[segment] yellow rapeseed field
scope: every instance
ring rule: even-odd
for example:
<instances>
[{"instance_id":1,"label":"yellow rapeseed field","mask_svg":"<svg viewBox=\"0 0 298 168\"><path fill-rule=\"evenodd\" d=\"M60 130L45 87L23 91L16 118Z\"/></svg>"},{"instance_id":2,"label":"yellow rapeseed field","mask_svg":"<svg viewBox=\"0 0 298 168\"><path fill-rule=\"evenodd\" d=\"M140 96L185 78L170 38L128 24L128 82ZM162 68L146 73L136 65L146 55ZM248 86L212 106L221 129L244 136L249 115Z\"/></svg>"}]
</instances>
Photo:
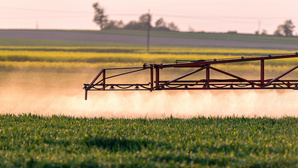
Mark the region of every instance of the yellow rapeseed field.
<instances>
[{"instance_id":1,"label":"yellow rapeseed field","mask_svg":"<svg viewBox=\"0 0 298 168\"><path fill-rule=\"evenodd\" d=\"M27 71L69 71L97 71L102 68L115 67L142 66L144 62L148 64L155 63L157 64L162 63L173 63L177 60L201 60L226 59L256 56L266 56L269 54L275 55L286 54L293 54L293 51L279 50L244 49L230 49L208 48L191 48L159 47L151 48L151 53L146 53L144 48L138 47L133 48L125 47L13 47L2 47L0 49L0 71L7 71L18 70ZM298 58L291 59L266 61L266 73L276 73L283 72L298 64ZM224 70L242 72L254 72L259 71L259 62L251 62L247 63L243 63L223 65L215 65Z\"/></svg>"}]
</instances>

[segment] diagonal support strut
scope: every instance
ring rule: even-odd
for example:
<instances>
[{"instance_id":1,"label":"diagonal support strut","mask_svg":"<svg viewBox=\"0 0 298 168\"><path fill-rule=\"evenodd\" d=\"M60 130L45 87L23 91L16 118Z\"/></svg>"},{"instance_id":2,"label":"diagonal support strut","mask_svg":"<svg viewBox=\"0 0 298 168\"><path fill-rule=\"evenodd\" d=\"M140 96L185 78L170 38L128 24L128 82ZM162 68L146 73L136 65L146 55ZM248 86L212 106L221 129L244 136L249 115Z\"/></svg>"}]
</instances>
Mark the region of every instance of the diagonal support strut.
<instances>
[{"instance_id":1,"label":"diagonal support strut","mask_svg":"<svg viewBox=\"0 0 298 168\"><path fill-rule=\"evenodd\" d=\"M238 76L232 74L218 69L210 66L210 69L212 69L216 71L224 74L235 78L241 81L245 81L253 85L255 85L259 86L259 85L253 82Z\"/></svg>"},{"instance_id":2,"label":"diagonal support strut","mask_svg":"<svg viewBox=\"0 0 298 168\"><path fill-rule=\"evenodd\" d=\"M271 84L271 83L276 81L283 77L284 76L288 74L294 70L298 68L298 65L296 65L296 66L282 74L275 78L269 81L266 85L267 86Z\"/></svg>"},{"instance_id":3,"label":"diagonal support strut","mask_svg":"<svg viewBox=\"0 0 298 168\"><path fill-rule=\"evenodd\" d=\"M161 87L162 87L169 84L173 82L175 82L181 79L191 75L200 71L206 69L207 66L205 66L201 68L188 73L184 75L169 81L164 84L161 85Z\"/></svg>"}]
</instances>

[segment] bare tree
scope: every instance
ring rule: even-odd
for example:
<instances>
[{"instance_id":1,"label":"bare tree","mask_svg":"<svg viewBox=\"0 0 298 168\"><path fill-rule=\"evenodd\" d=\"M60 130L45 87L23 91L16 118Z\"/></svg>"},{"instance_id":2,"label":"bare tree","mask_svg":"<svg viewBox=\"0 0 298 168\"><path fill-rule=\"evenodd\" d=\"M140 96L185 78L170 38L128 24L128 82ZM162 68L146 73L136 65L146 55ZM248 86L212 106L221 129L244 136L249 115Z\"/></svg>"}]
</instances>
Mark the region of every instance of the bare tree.
<instances>
[{"instance_id":1,"label":"bare tree","mask_svg":"<svg viewBox=\"0 0 298 168\"><path fill-rule=\"evenodd\" d=\"M101 30L105 29L105 28L108 24L108 19L106 14L105 16L104 9L98 4L100 3L95 3L94 2L93 7L95 11L95 13L93 21L98 25L99 25L99 26Z\"/></svg>"}]
</instances>

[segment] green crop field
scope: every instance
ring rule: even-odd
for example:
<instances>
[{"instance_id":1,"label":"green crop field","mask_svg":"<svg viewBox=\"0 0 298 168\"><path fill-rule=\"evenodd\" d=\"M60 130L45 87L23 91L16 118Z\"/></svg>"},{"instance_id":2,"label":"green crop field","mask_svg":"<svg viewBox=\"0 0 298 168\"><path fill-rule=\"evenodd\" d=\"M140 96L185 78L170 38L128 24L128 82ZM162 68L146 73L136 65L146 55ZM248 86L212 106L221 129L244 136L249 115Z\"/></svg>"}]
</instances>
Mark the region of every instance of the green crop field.
<instances>
[{"instance_id":1,"label":"green crop field","mask_svg":"<svg viewBox=\"0 0 298 168\"><path fill-rule=\"evenodd\" d=\"M175 40L179 40L180 38L189 39L194 39L217 40L222 40L221 43L225 41L253 42L259 43L262 42L272 44L276 43L285 44L298 44L298 40L297 37L284 37L268 35L239 34L223 33L218 33L196 32L177 32L155 31L150 32L151 37L164 37L175 38ZM110 43L102 41L100 42L76 41L50 40L45 37L42 39L22 39L17 36L14 36L11 38L0 37L0 46L89 46L93 47L98 46L126 46L124 47L133 46L143 46L137 43L133 44L117 43ZM84 30L80 31L72 30L74 31L52 30L27 30L27 33L33 33L46 31L49 32L62 32L69 33L67 32L78 33L96 34L115 35L120 35L135 36L144 37L147 35L147 31L133 30L112 30L92 31L88 31ZM10 30L17 32L23 30ZM225 47L233 48L233 46L227 46Z\"/></svg>"},{"instance_id":2,"label":"green crop field","mask_svg":"<svg viewBox=\"0 0 298 168\"><path fill-rule=\"evenodd\" d=\"M277 43L298 44L298 42L297 37L288 37L270 36L266 36L247 34L240 34L220 33L215 33L195 32L176 32L152 31L151 36L160 37L164 37L185 38L193 38L208 39L229 40L239 41L252 42L264 42ZM121 34L132 35L146 35L146 31L130 30L103 30L102 33L111 34L116 34L123 35ZM97 31L93 32L96 33Z\"/></svg>"},{"instance_id":3,"label":"green crop field","mask_svg":"<svg viewBox=\"0 0 298 168\"><path fill-rule=\"evenodd\" d=\"M0 122L0 149L1 167L125 167L198 167L202 166L213 167L298 167L298 131L297 118L291 118L287 117L279 119L261 118L207 118L203 117L188 119L176 119L172 118L164 119L114 119L92 118L78 118L55 116L49 118L33 115L0 115Z\"/></svg>"}]
</instances>

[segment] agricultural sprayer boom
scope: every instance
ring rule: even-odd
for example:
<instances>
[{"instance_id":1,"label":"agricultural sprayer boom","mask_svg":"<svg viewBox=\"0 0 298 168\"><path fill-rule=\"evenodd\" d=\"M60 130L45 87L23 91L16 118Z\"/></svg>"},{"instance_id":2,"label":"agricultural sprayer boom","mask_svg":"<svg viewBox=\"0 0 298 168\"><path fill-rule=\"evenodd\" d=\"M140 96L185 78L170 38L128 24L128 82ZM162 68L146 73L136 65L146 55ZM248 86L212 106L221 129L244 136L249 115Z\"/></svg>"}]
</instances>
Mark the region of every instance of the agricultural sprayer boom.
<instances>
[{"instance_id":1,"label":"agricultural sprayer boom","mask_svg":"<svg viewBox=\"0 0 298 168\"><path fill-rule=\"evenodd\" d=\"M151 64L149 65L145 64L139 67L108 68L106 68L101 70L90 84L84 84L85 94L85 98L87 101L87 95L88 91L103 91L146 90L152 91L157 90L204 90L227 89L298 89L298 79L284 80L280 79L281 78L298 68L298 65L297 65L272 79L265 79L265 61L270 60L292 58L298 57L298 52L293 55L285 55L273 56L271 55L263 57L250 57L237 59L211 60L178 60L173 64ZM249 61L260 61L260 79L250 80L216 68L212 65L221 64L225 64L241 62L247 62ZM109 79L138 72L142 71L149 71L148 80L146 83L108 83ZM160 71L166 68L190 68L194 70L171 80L165 81L161 80L161 75ZM181 80L185 78L202 71L205 71L204 78L199 80ZM211 70L229 77L233 79L213 79L209 76ZM120 70L124 72L109 76L107 76L107 71L116 71Z\"/></svg>"}]
</instances>

